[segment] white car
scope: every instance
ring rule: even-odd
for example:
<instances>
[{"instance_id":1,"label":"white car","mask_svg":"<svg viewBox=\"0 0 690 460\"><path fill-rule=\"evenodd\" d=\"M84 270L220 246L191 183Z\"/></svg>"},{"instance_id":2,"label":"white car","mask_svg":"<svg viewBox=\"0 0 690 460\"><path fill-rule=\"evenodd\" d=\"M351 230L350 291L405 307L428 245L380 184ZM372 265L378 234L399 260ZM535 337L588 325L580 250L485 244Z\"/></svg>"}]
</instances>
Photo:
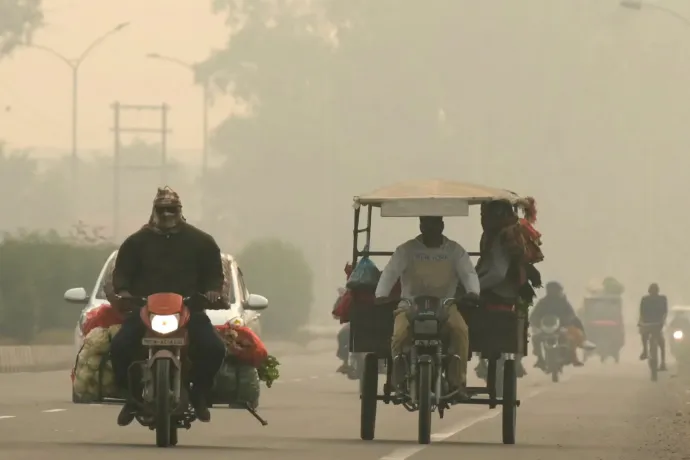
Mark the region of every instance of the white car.
<instances>
[{"instance_id":1,"label":"white car","mask_svg":"<svg viewBox=\"0 0 690 460\"><path fill-rule=\"evenodd\" d=\"M218 326L231 322L237 325L245 325L252 329L257 335L261 334L258 310L262 310L268 307L268 301L265 297L254 294L250 294L245 284L242 272L233 257L227 254L223 254L223 259L229 263L231 274L229 278L230 282L226 283L229 290L227 293L231 306L229 310L207 310L206 313L209 317L213 325ZM86 304L76 325L74 341L77 354L82 346L84 338L82 329L87 312L107 302L104 290L106 272L110 271L116 260L117 251L114 251L108 258L103 267L90 294L83 287L73 288L66 291L63 298L69 303Z\"/></svg>"}]
</instances>

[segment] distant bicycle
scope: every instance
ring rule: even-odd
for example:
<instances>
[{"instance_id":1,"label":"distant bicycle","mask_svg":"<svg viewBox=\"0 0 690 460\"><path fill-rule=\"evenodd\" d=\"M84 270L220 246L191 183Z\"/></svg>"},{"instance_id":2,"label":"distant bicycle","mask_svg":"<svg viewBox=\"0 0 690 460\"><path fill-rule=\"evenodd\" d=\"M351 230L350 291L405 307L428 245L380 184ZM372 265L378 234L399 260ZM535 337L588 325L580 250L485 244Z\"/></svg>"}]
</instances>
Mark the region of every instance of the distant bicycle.
<instances>
[{"instance_id":1,"label":"distant bicycle","mask_svg":"<svg viewBox=\"0 0 690 460\"><path fill-rule=\"evenodd\" d=\"M641 323L639 326L641 331L647 331L649 338L647 360L650 369L651 381L656 382L658 379L658 373L660 369L659 360L661 333L662 333L663 323Z\"/></svg>"}]
</instances>

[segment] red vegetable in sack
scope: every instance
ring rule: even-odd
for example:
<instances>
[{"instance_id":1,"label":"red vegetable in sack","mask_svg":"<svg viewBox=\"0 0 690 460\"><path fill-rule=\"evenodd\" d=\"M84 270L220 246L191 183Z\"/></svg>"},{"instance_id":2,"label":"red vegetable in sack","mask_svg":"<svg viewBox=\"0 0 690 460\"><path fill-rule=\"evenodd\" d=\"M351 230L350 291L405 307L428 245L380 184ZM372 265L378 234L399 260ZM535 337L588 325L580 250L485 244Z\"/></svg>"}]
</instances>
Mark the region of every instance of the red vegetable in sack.
<instances>
[{"instance_id":1,"label":"red vegetable in sack","mask_svg":"<svg viewBox=\"0 0 690 460\"><path fill-rule=\"evenodd\" d=\"M267 359L268 355L267 349L259 337L249 328L245 326L239 326L230 323L215 328L220 332L222 337L228 348L228 352L236 357L242 362L258 368Z\"/></svg>"},{"instance_id":2,"label":"red vegetable in sack","mask_svg":"<svg viewBox=\"0 0 690 460\"><path fill-rule=\"evenodd\" d=\"M119 325L123 323L124 317L117 309L106 303L87 312L85 321L82 327L83 335L86 336L92 330L98 327L103 328L107 328L114 325Z\"/></svg>"}]
</instances>

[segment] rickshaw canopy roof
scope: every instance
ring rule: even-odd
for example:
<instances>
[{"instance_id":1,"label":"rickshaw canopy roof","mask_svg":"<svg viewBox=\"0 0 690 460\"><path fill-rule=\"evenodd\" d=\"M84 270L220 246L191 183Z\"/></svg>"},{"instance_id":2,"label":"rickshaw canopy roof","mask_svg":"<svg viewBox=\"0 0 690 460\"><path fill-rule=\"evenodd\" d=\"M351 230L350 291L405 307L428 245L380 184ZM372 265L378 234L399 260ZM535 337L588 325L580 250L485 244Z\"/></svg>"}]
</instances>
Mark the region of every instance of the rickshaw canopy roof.
<instances>
[{"instance_id":1,"label":"rickshaw canopy roof","mask_svg":"<svg viewBox=\"0 0 690 460\"><path fill-rule=\"evenodd\" d=\"M440 215L450 216L454 215L467 216L469 206L500 199L509 201L514 204L520 197L513 192L503 189L468 183L444 180L412 180L391 185L354 198L355 206L368 205L382 208L382 216Z\"/></svg>"}]
</instances>

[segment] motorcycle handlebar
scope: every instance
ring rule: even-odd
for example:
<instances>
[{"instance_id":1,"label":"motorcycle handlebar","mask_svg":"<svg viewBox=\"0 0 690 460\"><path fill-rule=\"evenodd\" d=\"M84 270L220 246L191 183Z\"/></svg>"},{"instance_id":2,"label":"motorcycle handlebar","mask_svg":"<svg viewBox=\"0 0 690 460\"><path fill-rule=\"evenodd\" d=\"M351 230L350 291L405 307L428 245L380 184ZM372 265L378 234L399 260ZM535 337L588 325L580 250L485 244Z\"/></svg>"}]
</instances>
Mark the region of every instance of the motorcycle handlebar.
<instances>
[{"instance_id":1,"label":"motorcycle handlebar","mask_svg":"<svg viewBox=\"0 0 690 460\"><path fill-rule=\"evenodd\" d=\"M123 296L115 293L115 297L120 300L133 303L136 307L141 307L145 306L148 300L148 297L132 296ZM205 295L198 293L183 298L183 304L193 309L196 306L194 301L197 300L202 302L202 304L204 300L207 304L211 302L205 297Z\"/></svg>"},{"instance_id":2,"label":"motorcycle handlebar","mask_svg":"<svg viewBox=\"0 0 690 460\"><path fill-rule=\"evenodd\" d=\"M442 303L447 301L451 301L460 306L466 306L479 307L483 305L480 298L469 297L461 296L463 297L448 298L444 298L440 299ZM394 303L399 303L402 301L407 301L414 304L414 299L408 299L400 297L393 298L391 297L382 297L380 298L376 298L374 303L378 305L382 305Z\"/></svg>"}]
</instances>

